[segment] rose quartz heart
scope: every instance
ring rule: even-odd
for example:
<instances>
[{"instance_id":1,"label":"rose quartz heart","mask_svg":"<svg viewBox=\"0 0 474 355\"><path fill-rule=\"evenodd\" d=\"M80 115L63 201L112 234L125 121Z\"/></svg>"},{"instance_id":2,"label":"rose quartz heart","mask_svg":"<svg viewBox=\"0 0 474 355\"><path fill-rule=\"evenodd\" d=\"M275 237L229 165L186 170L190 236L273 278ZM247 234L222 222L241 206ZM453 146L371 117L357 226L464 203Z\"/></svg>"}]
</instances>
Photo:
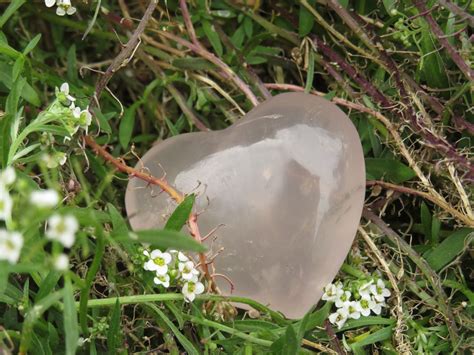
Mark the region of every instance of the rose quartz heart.
<instances>
[{"instance_id":1,"label":"rose quartz heart","mask_svg":"<svg viewBox=\"0 0 474 355\"><path fill-rule=\"evenodd\" d=\"M212 255L219 254L215 259L215 271L229 277L235 285L234 295L249 297L280 311L289 318L301 318L321 297L324 286L333 280L348 252L354 238L363 206L365 186L365 170L362 149L357 131L346 115L336 106L325 99L300 93L288 93L276 96L261 104L236 123L221 131L185 134L160 142L146 153L137 168L147 167L154 176L162 176L165 170L167 181L183 192L198 194L194 211L202 212L198 220L202 235L223 223L214 236L206 241ZM126 191L126 208L133 230L163 227L176 205L167 195L137 179L131 179ZM225 294L229 294L229 285L224 279L217 277L218 285Z\"/></svg>"}]
</instances>

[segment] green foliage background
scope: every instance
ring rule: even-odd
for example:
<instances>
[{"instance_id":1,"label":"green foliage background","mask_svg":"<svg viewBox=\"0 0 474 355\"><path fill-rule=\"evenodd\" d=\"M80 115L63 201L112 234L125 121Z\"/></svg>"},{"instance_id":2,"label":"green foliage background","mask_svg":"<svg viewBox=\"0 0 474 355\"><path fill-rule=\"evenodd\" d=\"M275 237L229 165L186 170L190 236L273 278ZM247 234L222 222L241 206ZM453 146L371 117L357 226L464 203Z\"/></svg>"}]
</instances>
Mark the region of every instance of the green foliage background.
<instances>
[{"instance_id":1,"label":"green foliage background","mask_svg":"<svg viewBox=\"0 0 474 355\"><path fill-rule=\"evenodd\" d=\"M51 269L47 245L41 242L46 215L29 213L25 194L17 196L16 226L24 230L29 241L19 264L0 266L0 351L44 354L161 352L198 354L203 353L309 353L313 351L367 353L462 353L473 347L473 337L472 200L473 79L461 62L472 68L473 3L469 1L347 1L301 0L253 1L199 0L187 2L201 50L181 44L167 34L192 42L177 0L160 2L132 59L114 75L95 110L91 133L99 143L130 166L157 140L197 130L200 124L213 130L225 128L253 107L250 99L221 71L226 68L234 72L258 99L286 90L302 90L327 97L346 111L357 128L365 154L367 181L366 206L382 219L365 214L361 226L377 245L374 251L359 235L339 275L340 279L359 279L377 270L386 273L377 255L382 256L398 286L389 302L389 309L381 316L349 320L342 329L332 329L326 321L331 304L319 304L301 320L290 320L250 299L231 298L259 310L257 319L233 310L219 295L204 295L188 306L180 293L158 293L143 270L138 241L187 250L202 251L202 246L179 231L189 214L185 205L172 216L166 230L137 233L138 240L130 240L122 202L128 176L111 168L77 137L67 145L59 140L55 147L69 156L66 165L50 170L39 162L39 142L42 131L65 135L60 125L35 120L53 99L54 88L67 81L82 108L91 102L96 82L130 37L148 5L148 1L77 1L78 14L61 18L41 2L18 0L0 6L0 163L3 168L14 163L24 186L55 188L67 197L60 210L75 214L83 228L77 244L70 252L72 269L63 274ZM443 33L441 40L427 17L431 17ZM458 55L454 57L445 47L443 37Z\"/></svg>"}]
</instances>

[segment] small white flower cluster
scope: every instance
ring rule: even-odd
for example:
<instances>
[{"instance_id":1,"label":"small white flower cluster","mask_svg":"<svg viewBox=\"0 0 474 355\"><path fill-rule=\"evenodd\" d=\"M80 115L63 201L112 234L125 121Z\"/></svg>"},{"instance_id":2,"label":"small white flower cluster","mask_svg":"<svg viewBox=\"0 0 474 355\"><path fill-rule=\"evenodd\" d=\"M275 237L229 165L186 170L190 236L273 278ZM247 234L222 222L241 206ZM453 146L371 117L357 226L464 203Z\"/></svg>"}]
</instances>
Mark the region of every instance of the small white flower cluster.
<instances>
[{"instance_id":1,"label":"small white flower cluster","mask_svg":"<svg viewBox=\"0 0 474 355\"><path fill-rule=\"evenodd\" d=\"M48 7L52 7L55 5L57 6L56 11L57 16L72 15L76 12L76 8L72 6L71 1L72 0L45 0L45 5Z\"/></svg>"},{"instance_id":2,"label":"small white flower cluster","mask_svg":"<svg viewBox=\"0 0 474 355\"><path fill-rule=\"evenodd\" d=\"M166 288L170 287L170 283L181 287L181 291L184 296L186 301L191 302L195 299L196 295L200 294L204 292L204 286L199 280L200 273L196 268L193 261L191 260L181 252L174 250L170 250L170 252L163 252L157 249L151 251L151 253L146 250L142 253L148 258L144 265L144 270L155 272L154 282L156 285L160 285Z\"/></svg>"},{"instance_id":3,"label":"small white flower cluster","mask_svg":"<svg viewBox=\"0 0 474 355\"><path fill-rule=\"evenodd\" d=\"M71 111L72 115L69 116L66 122L66 127L71 135L71 136L75 134L79 129L79 128L83 128L87 133L88 128L92 121L92 117L87 107L84 109L75 106L76 99L70 94L69 84L65 82L61 85L59 89L56 87L56 96L59 102L63 105L68 107Z\"/></svg>"},{"instance_id":4,"label":"small white flower cluster","mask_svg":"<svg viewBox=\"0 0 474 355\"><path fill-rule=\"evenodd\" d=\"M70 248L74 243L79 226L75 217L71 215L60 215L56 213L49 218L47 223L46 238L51 240L55 240L62 244L65 248ZM17 263L20 257L22 247L24 242L23 235L15 231L10 231L4 228L0 228L0 260L5 260L12 264ZM8 188L15 183L16 177L15 171L12 167L8 167L4 171L0 171L0 221L4 221L7 225L10 220L13 207L13 201ZM44 190L36 190L30 193L29 201L32 206L41 209L48 209L53 208L60 202L60 197L57 191L50 189ZM66 270L70 264L67 255L63 254L59 254L54 261L54 266L57 270L62 271Z\"/></svg>"},{"instance_id":5,"label":"small white flower cluster","mask_svg":"<svg viewBox=\"0 0 474 355\"><path fill-rule=\"evenodd\" d=\"M87 107L83 109L76 105L76 98L71 95L69 84L65 82L59 88L55 87L55 93L56 99L45 112L46 115L52 115L57 118L57 121L61 123L67 131L67 135L64 139L64 143L71 140L74 135L82 128L87 134L89 126L92 122L92 116ZM55 136L50 132L43 132L40 138L41 148L44 152L42 159L48 168L52 169L65 164L67 160L67 156L64 152L58 151L54 148L55 144Z\"/></svg>"},{"instance_id":6,"label":"small white flower cluster","mask_svg":"<svg viewBox=\"0 0 474 355\"><path fill-rule=\"evenodd\" d=\"M48 226L46 233L46 237L51 240L57 241L67 248L71 248L75 241L77 231L79 227L78 221L74 216L70 215L65 215L53 214L48 220L47 224Z\"/></svg>"},{"instance_id":7,"label":"small white flower cluster","mask_svg":"<svg viewBox=\"0 0 474 355\"><path fill-rule=\"evenodd\" d=\"M16 176L14 169L11 167L7 167L4 171L0 171L0 221L8 221L11 217L11 213L13 205L12 199L7 188L15 182Z\"/></svg>"},{"instance_id":8,"label":"small white flower cluster","mask_svg":"<svg viewBox=\"0 0 474 355\"><path fill-rule=\"evenodd\" d=\"M333 324L337 325L339 330L343 326L348 319L358 319L362 316L369 316L372 312L377 315L381 314L382 308L386 306L385 300L391 293L381 278L376 281L372 280L361 285L354 294L354 299L352 299L352 292L353 288L345 287L340 282L335 284L328 284L324 289L324 293L321 299L330 302L334 302L337 309L336 312L329 315L329 321Z\"/></svg>"},{"instance_id":9,"label":"small white flower cluster","mask_svg":"<svg viewBox=\"0 0 474 355\"><path fill-rule=\"evenodd\" d=\"M0 260L5 260L11 264L15 264L19 259L21 251L24 241L21 233L14 231L9 231L3 228L0 228ZM10 222L13 205L13 202L8 189L16 180L16 175L15 170L11 167L7 167L6 169L0 172L0 221Z\"/></svg>"}]
</instances>

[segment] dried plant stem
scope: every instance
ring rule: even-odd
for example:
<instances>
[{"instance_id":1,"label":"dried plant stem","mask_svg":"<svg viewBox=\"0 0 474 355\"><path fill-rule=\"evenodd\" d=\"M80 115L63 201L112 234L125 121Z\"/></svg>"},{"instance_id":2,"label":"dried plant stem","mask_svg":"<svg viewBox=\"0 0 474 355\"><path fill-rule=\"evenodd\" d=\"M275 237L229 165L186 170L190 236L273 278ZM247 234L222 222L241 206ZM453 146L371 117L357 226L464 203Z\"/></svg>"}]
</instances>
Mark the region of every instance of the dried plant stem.
<instances>
[{"instance_id":1,"label":"dried plant stem","mask_svg":"<svg viewBox=\"0 0 474 355\"><path fill-rule=\"evenodd\" d=\"M458 333L458 328L447 297L442 287L441 281L439 277L432 269L425 259L420 256L417 252L413 250L409 244L392 229L379 217L374 213L365 207L363 213L363 217L374 224L392 244L397 245L401 251L407 255L416 265L425 276L432 288L437 298L437 303L439 310L445 319L453 347L456 348L459 338Z\"/></svg>"},{"instance_id":2,"label":"dried plant stem","mask_svg":"<svg viewBox=\"0 0 474 355\"><path fill-rule=\"evenodd\" d=\"M418 9L423 15L435 36L454 62L469 81L474 81L474 72L457 51L449 42L444 33L436 21L433 17L430 11L427 11L426 4L424 0L415 1L415 5Z\"/></svg>"},{"instance_id":3,"label":"dried plant stem","mask_svg":"<svg viewBox=\"0 0 474 355\"><path fill-rule=\"evenodd\" d=\"M459 178L453 165L449 163L448 168L448 170L451 177L451 179L454 183L459 194L460 195L462 204L467 215L470 219L474 220L474 216L468 196Z\"/></svg>"},{"instance_id":4,"label":"dried plant stem","mask_svg":"<svg viewBox=\"0 0 474 355\"><path fill-rule=\"evenodd\" d=\"M448 9L453 13L460 17L461 17L460 21L467 20L470 26L474 28L474 16L470 14L456 4L448 0L438 0L440 4Z\"/></svg>"},{"instance_id":5,"label":"dried plant stem","mask_svg":"<svg viewBox=\"0 0 474 355\"><path fill-rule=\"evenodd\" d=\"M364 29L364 25L356 14L350 12L346 9L336 0L328 0L328 4L341 18L372 52L376 54L381 59L374 61L393 74L397 88L400 92L400 97L404 107L403 114L409 123L412 130L422 136L427 144L442 155L455 162L466 171L465 179L469 181L474 180L474 168L471 163L465 156L461 154L445 139L437 135L431 125L427 126L425 121L429 122L430 120L426 113L421 117L417 114L408 100L409 94L416 97L408 84L410 93L408 93L404 83L414 84L412 79L407 79L405 75L401 74L396 64L380 43L380 42L374 34L375 44L371 38ZM392 111L396 114L400 114L399 110L395 104L386 98L365 78L360 74L334 51L321 40L316 37L314 37L315 44L323 49L323 54L327 56L336 63L365 90L379 103ZM435 103L436 109L440 109L439 105ZM427 100L433 105L432 100Z\"/></svg>"},{"instance_id":6,"label":"dried plant stem","mask_svg":"<svg viewBox=\"0 0 474 355\"><path fill-rule=\"evenodd\" d=\"M161 36L175 41L183 46L188 48L198 55L206 59L220 68L225 79L230 80L245 94L248 99L254 106L258 105L259 101L248 85L238 76L233 71L226 63L209 51L200 43L196 36L195 32L189 13L186 2L185 0L180 0L180 6L187 31L192 42L190 42L179 37L171 33L163 31L157 31Z\"/></svg>"},{"instance_id":7,"label":"dried plant stem","mask_svg":"<svg viewBox=\"0 0 474 355\"><path fill-rule=\"evenodd\" d=\"M92 100L90 105L91 111L98 103L99 98L101 94L114 74L121 68L127 65L140 43L140 36L144 31L147 24L151 17L153 12L158 4L158 0L151 0L138 26L125 46L115 58L106 71L104 75L100 76L96 84L94 96L94 100Z\"/></svg>"},{"instance_id":8,"label":"dried plant stem","mask_svg":"<svg viewBox=\"0 0 474 355\"><path fill-rule=\"evenodd\" d=\"M474 227L474 219L469 215L467 216L458 211L451 206L445 202L435 198L430 194L425 192L394 184L382 181L375 180L371 180L366 182L366 186L381 186L381 187L406 194L418 196L430 201L438 206L447 212L467 226Z\"/></svg>"},{"instance_id":9,"label":"dried plant stem","mask_svg":"<svg viewBox=\"0 0 474 355\"><path fill-rule=\"evenodd\" d=\"M230 103L238 110L241 115L245 115L245 112L231 96L215 82L206 76L198 74L190 74L190 76L208 85L214 89L216 91Z\"/></svg>"},{"instance_id":10,"label":"dried plant stem","mask_svg":"<svg viewBox=\"0 0 474 355\"><path fill-rule=\"evenodd\" d=\"M403 338L404 318L404 314L402 304L402 300L400 291L398 287L398 282L392 273L388 264L380 251L372 239L366 231L359 225L358 230L360 234L384 270L391 284L393 291L395 295L396 303L395 311L397 322L396 320L395 339L398 344L397 349L400 354L410 354L410 348L409 344L405 342Z\"/></svg>"},{"instance_id":11,"label":"dried plant stem","mask_svg":"<svg viewBox=\"0 0 474 355\"><path fill-rule=\"evenodd\" d=\"M323 18L323 16L318 13L315 8L310 5L306 0L299 0L302 6L303 6L314 16L316 20L321 26L335 37L340 42L345 44L364 57L369 59L372 61L381 65L381 63L378 58L374 57L371 53L366 51L348 40L347 36L345 36L339 32L330 24Z\"/></svg>"},{"instance_id":12,"label":"dried plant stem","mask_svg":"<svg viewBox=\"0 0 474 355\"><path fill-rule=\"evenodd\" d=\"M163 37L173 40L179 44L191 50L198 55L206 59L217 66L221 70L223 77L227 80L231 80L246 96L249 101L255 106L259 103L257 98L250 88L241 78L236 75L230 67L219 58L212 53L208 51L204 47L196 45L173 34L165 31L155 30L157 33Z\"/></svg>"},{"instance_id":13,"label":"dried plant stem","mask_svg":"<svg viewBox=\"0 0 474 355\"><path fill-rule=\"evenodd\" d=\"M329 337L329 340L332 345L336 350L336 354L343 355L347 354L347 353L341 344L331 324L328 319L327 319L324 324L326 332Z\"/></svg>"},{"instance_id":14,"label":"dried plant stem","mask_svg":"<svg viewBox=\"0 0 474 355\"><path fill-rule=\"evenodd\" d=\"M446 201L444 197L437 192L409 152L404 143L397 130L388 118L383 115L379 112L360 104L336 97L332 97L331 101L339 105L365 113L369 114L384 124L391 135L398 149L409 165L413 169L420 180L423 186L428 192L419 191L403 187L399 187L398 192L402 188L404 193L414 194L427 199L440 207L463 223L470 226L474 226L474 220L457 210ZM303 92L304 88L296 85L288 84L266 83L265 85L270 89ZM398 186L384 182L380 182L379 185L396 190ZM325 96L325 93L313 91L311 93L318 96Z\"/></svg>"},{"instance_id":15,"label":"dried plant stem","mask_svg":"<svg viewBox=\"0 0 474 355\"><path fill-rule=\"evenodd\" d=\"M84 140L87 145L100 156L109 163L116 167L118 170L127 174L131 177L136 177L149 183L150 184L158 186L165 192L174 200L178 203L181 203L184 199L185 196L179 192L166 182L165 180L157 178L151 175L135 169L124 164L122 160L114 157L109 153L90 136L85 136Z\"/></svg>"},{"instance_id":16,"label":"dried plant stem","mask_svg":"<svg viewBox=\"0 0 474 355\"><path fill-rule=\"evenodd\" d=\"M310 341L306 339L302 339L302 345L304 345L312 348L319 351L319 352L323 352L329 354L338 354L337 352L327 347L317 343Z\"/></svg>"},{"instance_id":17,"label":"dried plant stem","mask_svg":"<svg viewBox=\"0 0 474 355\"><path fill-rule=\"evenodd\" d=\"M183 18L186 28L187 31L191 40L194 45L202 47L201 43L198 40L196 36L195 30L187 7L186 0L179 0L179 4L182 12Z\"/></svg>"},{"instance_id":18,"label":"dried plant stem","mask_svg":"<svg viewBox=\"0 0 474 355\"><path fill-rule=\"evenodd\" d=\"M188 105L185 99L179 90L171 83L167 83L166 86L167 89L173 97L183 113L200 131L208 131L209 129L197 116L193 109ZM165 75L161 69L155 62L153 58L144 53L142 50L138 50L137 55L153 72L156 76L162 79L165 79Z\"/></svg>"}]
</instances>

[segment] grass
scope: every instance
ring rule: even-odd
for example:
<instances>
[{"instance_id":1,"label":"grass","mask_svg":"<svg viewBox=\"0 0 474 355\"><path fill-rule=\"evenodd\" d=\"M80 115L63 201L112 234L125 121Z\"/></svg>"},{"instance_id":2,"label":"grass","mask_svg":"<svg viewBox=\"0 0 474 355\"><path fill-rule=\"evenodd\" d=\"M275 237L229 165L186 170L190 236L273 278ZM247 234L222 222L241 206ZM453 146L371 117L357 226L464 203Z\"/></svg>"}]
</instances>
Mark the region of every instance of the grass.
<instances>
[{"instance_id":1,"label":"grass","mask_svg":"<svg viewBox=\"0 0 474 355\"><path fill-rule=\"evenodd\" d=\"M223 0L167 1L152 5L147 0L122 1L74 1L78 14L60 17L42 3L16 0L0 6L0 167L15 166L17 180L9 187L13 205L12 217L0 222L0 228L22 232L25 241L17 264L0 260L0 349L14 353L139 353L312 353L465 353L474 347L472 248L474 217L472 209L472 134L474 129L472 49L473 3L469 1L303 0L251 1ZM381 315L350 319L340 330L327 321L332 305L321 300L302 320L290 320L254 300L218 295L207 270L201 270L211 292L198 296L193 303L186 303L178 288L160 292L142 267L141 242L152 242L156 247L200 251L198 219L190 211L194 202L161 180L142 175L181 204L168 221L167 230L138 233L131 240L124 210L124 194L129 174L140 174L131 168L155 141L188 132L224 129L264 99L284 91L303 91L327 98L346 111L359 133L366 163L367 186L365 207L356 240L336 279L352 284L380 272L392 292ZM66 272L53 268L55 257L64 251L59 243L46 240L44 224L54 210L32 207L28 195L39 188L56 189L64 199L55 211L75 216L80 225L73 248L67 250L70 266ZM93 118L87 134L83 126L68 142L63 139L71 135L69 111L53 93L66 80L79 108L88 106ZM254 313L235 309L228 301L244 303L254 308ZM195 239L178 231L187 223ZM47 151L50 161L42 159Z\"/></svg>"}]
</instances>

